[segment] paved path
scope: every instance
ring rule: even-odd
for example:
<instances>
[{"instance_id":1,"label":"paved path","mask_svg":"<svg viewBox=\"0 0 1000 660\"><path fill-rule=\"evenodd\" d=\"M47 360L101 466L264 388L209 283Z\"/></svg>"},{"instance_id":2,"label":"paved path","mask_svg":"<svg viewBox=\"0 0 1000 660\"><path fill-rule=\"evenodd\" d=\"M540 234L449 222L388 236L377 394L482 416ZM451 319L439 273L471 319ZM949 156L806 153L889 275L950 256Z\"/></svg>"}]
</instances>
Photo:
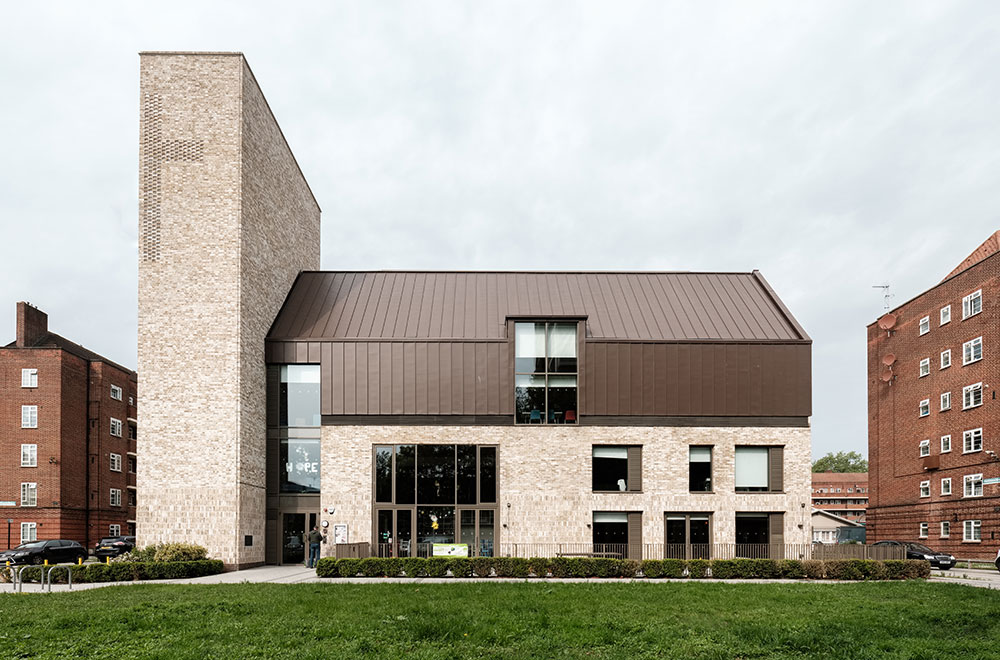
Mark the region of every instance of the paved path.
<instances>
[{"instance_id":1,"label":"paved path","mask_svg":"<svg viewBox=\"0 0 1000 660\"><path fill-rule=\"evenodd\" d=\"M931 581L953 583L982 588L1000 590L1000 571L994 570L954 568L948 571L932 570Z\"/></svg>"}]
</instances>

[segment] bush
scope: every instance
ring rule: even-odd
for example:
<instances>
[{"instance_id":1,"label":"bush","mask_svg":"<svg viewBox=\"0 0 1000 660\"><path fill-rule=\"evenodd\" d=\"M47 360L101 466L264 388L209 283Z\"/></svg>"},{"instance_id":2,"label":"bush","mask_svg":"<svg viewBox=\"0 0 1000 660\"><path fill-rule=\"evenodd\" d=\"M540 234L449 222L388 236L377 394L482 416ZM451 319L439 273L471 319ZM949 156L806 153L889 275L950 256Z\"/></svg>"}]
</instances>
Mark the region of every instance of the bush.
<instances>
[{"instance_id":1,"label":"bush","mask_svg":"<svg viewBox=\"0 0 1000 660\"><path fill-rule=\"evenodd\" d=\"M584 578L592 576L596 569L594 559L582 557L556 557L551 560L550 565L550 569L553 577L566 578Z\"/></svg>"},{"instance_id":2,"label":"bush","mask_svg":"<svg viewBox=\"0 0 1000 660\"><path fill-rule=\"evenodd\" d=\"M886 569L883 562L874 560L864 560L859 559L853 560L861 575L861 579L868 580L882 580L886 579Z\"/></svg>"},{"instance_id":3,"label":"bush","mask_svg":"<svg viewBox=\"0 0 1000 660\"><path fill-rule=\"evenodd\" d=\"M735 560L711 560L711 577L717 579L732 579L738 576L737 571L737 566Z\"/></svg>"},{"instance_id":4,"label":"bush","mask_svg":"<svg viewBox=\"0 0 1000 660\"><path fill-rule=\"evenodd\" d=\"M621 560L620 569L620 576L624 578L635 578L639 571L640 563L638 560L630 559Z\"/></svg>"},{"instance_id":5,"label":"bush","mask_svg":"<svg viewBox=\"0 0 1000 660\"><path fill-rule=\"evenodd\" d=\"M540 578L544 578L548 577L550 566L550 560L547 558L530 558L527 560L530 573Z\"/></svg>"},{"instance_id":6,"label":"bush","mask_svg":"<svg viewBox=\"0 0 1000 660\"><path fill-rule=\"evenodd\" d=\"M706 577L707 572L711 564L710 560L698 559L694 559L687 562L688 574L690 578L702 578Z\"/></svg>"},{"instance_id":7,"label":"bush","mask_svg":"<svg viewBox=\"0 0 1000 660\"><path fill-rule=\"evenodd\" d=\"M403 571L407 577L413 578L426 576L426 559L422 558L406 557L401 559Z\"/></svg>"},{"instance_id":8,"label":"bush","mask_svg":"<svg viewBox=\"0 0 1000 660\"><path fill-rule=\"evenodd\" d=\"M747 560L749 563L749 568L753 577L760 579L774 579L780 577L779 564L777 560L771 559L753 559Z\"/></svg>"},{"instance_id":9,"label":"bush","mask_svg":"<svg viewBox=\"0 0 1000 660\"><path fill-rule=\"evenodd\" d=\"M665 578L683 578L685 575L685 570L688 564L684 560L678 559L666 559L662 561L662 576Z\"/></svg>"},{"instance_id":10,"label":"bush","mask_svg":"<svg viewBox=\"0 0 1000 660\"><path fill-rule=\"evenodd\" d=\"M446 557L432 557L425 560L426 563L425 570L428 577L445 577L447 574L450 558Z\"/></svg>"},{"instance_id":11,"label":"bush","mask_svg":"<svg viewBox=\"0 0 1000 660\"><path fill-rule=\"evenodd\" d=\"M472 561L466 557L454 557L449 560L448 569L452 574L453 577L471 577L473 573L473 568Z\"/></svg>"},{"instance_id":12,"label":"bush","mask_svg":"<svg viewBox=\"0 0 1000 660\"><path fill-rule=\"evenodd\" d=\"M606 558L593 558L592 569L589 574L581 577L592 577L607 578L618 577L622 575L622 560Z\"/></svg>"},{"instance_id":13,"label":"bush","mask_svg":"<svg viewBox=\"0 0 1000 660\"><path fill-rule=\"evenodd\" d=\"M802 561L785 559L777 562L778 575L782 578L789 579L801 579L805 577L805 572Z\"/></svg>"},{"instance_id":14,"label":"bush","mask_svg":"<svg viewBox=\"0 0 1000 660\"><path fill-rule=\"evenodd\" d=\"M640 568L644 577L651 579L656 579L664 577L664 560L643 560L640 565Z\"/></svg>"},{"instance_id":15,"label":"bush","mask_svg":"<svg viewBox=\"0 0 1000 660\"><path fill-rule=\"evenodd\" d=\"M804 577L808 579L823 579L826 575L826 568L824 562L820 560L803 560L801 563Z\"/></svg>"},{"instance_id":16,"label":"bush","mask_svg":"<svg viewBox=\"0 0 1000 660\"><path fill-rule=\"evenodd\" d=\"M356 577L361 571L361 562L364 560L357 558L343 558L336 561L337 571L340 577Z\"/></svg>"},{"instance_id":17,"label":"bush","mask_svg":"<svg viewBox=\"0 0 1000 660\"><path fill-rule=\"evenodd\" d=\"M324 557L319 560L316 567L317 577L326 578L338 576L337 559L330 557Z\"/></svg>"},{"instance_id":18,"label":"bush","mask_svg":"<svg viewBox=\"0 0 1000 660\"><path fill-rule=\"evenodd\" d=\"M524 558L506 557L496 558L494 566L497 577L528 578L530 570L528 560Z\"/></svg>"},{"instance_id":19,"label":"bush","mask_svg":"<svg viewBox=\"0 0 1000 660\"><path fill-rule=\"evenodd\" d=\"M475 557L470 560L474 574L479 577L491 577L493 574L495 563L495 559L491 557Z\"/></svg>"},{"instance_id":20,"label":"bush","mask_svg":"<svg viewBox=\"0 0 1000 660\"><path fill-rule=\"evenodd\" d=\"M931 566L929 562L925 560L903 560L906 562L905 579L925 579L930 577Z\"/></svg>"},{"instance_id":21,"label":"bush","mask_svg":"<svg viewBox=\"0 0 1000 660\"><path fill-rule=\"evenodd\" d=\"M399 558L391 557L368 557L360 560L358 569L363 576L368 577L398 577L402 569L402 563Z\"/></svg>"},{"instance_id":22,"label":"bush","mask_svg":"<svg viewBox=\"0 0 1000 660\"><path fill-rule=\"evenodd\" d=\"M862 576L860 569L855 562L861 560L830 560L825 562L826 575L828 579L843 580L860 580Z\"/></svg>"}]
</instances>

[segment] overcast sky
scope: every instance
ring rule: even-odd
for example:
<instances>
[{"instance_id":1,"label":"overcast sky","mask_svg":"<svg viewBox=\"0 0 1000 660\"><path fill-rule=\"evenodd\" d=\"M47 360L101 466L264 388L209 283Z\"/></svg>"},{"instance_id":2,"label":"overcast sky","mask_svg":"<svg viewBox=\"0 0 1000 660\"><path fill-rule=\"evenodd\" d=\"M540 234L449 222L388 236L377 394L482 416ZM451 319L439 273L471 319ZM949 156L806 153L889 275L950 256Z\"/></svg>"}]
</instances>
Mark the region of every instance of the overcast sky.
<instances>
[{"instance_id":1,"label":"overcast sky","mask_svg":"<svg viewBox=\"0 0 1000 660\"><path fill-rule=\"evenodd\" d=\"M1000 225L1000 5L994 2L602 2L216 3L205 1L162 4L51 2L6 5L0 51L0 342L13 341L15 301L30 300L49 314L50 329L128 366L136 365L138 50L244 51L323 210L322 266L329 269L620 269L761 271L814 339L814 456L841 449L867 453L865 326L881 313L883 300L874 284L891 283L896 305L935 284Z\"/></svg>"}]
</instances>

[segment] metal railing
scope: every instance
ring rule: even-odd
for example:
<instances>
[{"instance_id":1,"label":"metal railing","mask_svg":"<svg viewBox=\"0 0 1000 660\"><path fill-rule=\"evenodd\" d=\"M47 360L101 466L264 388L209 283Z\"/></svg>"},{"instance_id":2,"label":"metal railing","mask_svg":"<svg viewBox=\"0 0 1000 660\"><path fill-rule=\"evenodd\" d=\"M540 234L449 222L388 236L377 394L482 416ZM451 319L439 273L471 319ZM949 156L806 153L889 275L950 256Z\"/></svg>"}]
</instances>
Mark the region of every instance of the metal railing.
<instances>
[{"instance_id":1,"label":"metal railing","mask_svg":"<svg viewBox=\"0 0 1000 660\"><path fill-rule=\"evenodd\" d=\"M52 572L57 569L65 569L67 574L67 584L69 589L72 590L72 573L75 565L71 564L57 565L47 565L33 565L11 566L2 569L9 573L11 579L12 591L18 593L23 593L23 589L25 580L22 574L25 570L39 569L39 591L44 592L47 586L49 594L51 593L53 581L52 576Z\"/></svg>"}]
</instances>

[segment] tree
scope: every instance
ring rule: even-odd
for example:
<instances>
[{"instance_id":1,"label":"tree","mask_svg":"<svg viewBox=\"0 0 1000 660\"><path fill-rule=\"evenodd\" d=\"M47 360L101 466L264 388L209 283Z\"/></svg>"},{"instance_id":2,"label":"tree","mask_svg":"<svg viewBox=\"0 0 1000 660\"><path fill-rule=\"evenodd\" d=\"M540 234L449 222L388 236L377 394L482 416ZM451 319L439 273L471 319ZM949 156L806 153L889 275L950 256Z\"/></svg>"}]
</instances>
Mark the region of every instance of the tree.
<instances>
[{"instance_id":1,"label":"tree","mask_svg":"<svg viewBox=\"0 0 1000 660\"><path fill-rule=\"evenodd\" d=\"M812 473L831 471L838 473L857 472L868 472L868 461L862 455L854 451L850 452L845 452L829 453L814 462L812 468Z\"/></svg>"}]
</instances>

